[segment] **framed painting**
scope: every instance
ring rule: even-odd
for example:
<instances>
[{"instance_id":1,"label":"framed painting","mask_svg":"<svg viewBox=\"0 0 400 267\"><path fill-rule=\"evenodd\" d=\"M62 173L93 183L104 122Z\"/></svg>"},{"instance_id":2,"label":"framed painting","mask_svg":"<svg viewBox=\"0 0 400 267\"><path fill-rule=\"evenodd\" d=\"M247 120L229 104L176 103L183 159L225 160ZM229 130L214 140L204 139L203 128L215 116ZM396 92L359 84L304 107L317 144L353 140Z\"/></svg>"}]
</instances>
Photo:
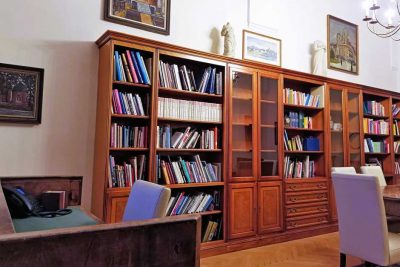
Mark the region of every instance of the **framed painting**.
<instances>
[{"instance_id":1,"label":"framed painting","mask_svg":"<svg viewBox=\"0 0 400 267\"><path fill-rule=\"evenodd\" d=\"M330 15L328 15L327 20L327 42L329 46L329 50L327 54L328 60L328 68L332 69L346 72L358 75L359 71L359 53L358 42L359 44L358 35L358 25L348 22Z\"/></svg>"},{"instance_id":2,"label":"framed painting","mask_svg":"<svg viewBox=\"0 0 400 267\"><path fill-rule=\"evenodd\" d=\"M245 60L255 61L277 66L281 66L281 40L268 36L252 32L251 31L243 30L243 45L242 58Z\"/></svg>"},{"instance_id":3,"label":"framed painting","mask_svg":"<svg viewBox=\"0 0 400 267\"><path fill-rule=\"evenodd\" d=\"M170 21L170 10L171 0L105 0L105 20L141 29L166 35L169 35Z\"/></svg>"},{"instance_id":4,"label":"framed painting","mask_svg":"<svg viewBox=\"0 0 400 267\"><path fill-rule=\"evenodd\" d=\"M41 115L42 99L43 85L44 69L6 64L0 64L0 121L18 122L25 123L41 123Z\"/></svg>"}]
</instances>

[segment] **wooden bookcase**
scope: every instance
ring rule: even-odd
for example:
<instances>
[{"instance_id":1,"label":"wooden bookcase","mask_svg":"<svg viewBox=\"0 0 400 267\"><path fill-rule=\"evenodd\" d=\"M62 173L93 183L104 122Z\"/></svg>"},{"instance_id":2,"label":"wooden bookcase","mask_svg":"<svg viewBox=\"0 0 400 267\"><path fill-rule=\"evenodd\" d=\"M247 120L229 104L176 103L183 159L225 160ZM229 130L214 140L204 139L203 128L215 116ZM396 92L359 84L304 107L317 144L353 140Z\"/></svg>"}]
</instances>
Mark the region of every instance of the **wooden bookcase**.
<instances>
[{"instance_id":1,"label":"wooden bookcase","mask_svg":"<svg viewBox=\"0 0 400 267\"><path fill-rule=\"evenodd\" d=\"M202 256L206 256L324 233L337 231L337 219L334 195L330 174L331 167L354 166L358 172L360 167L375 158L380 159L388 184L399 183L400 170L396 170L396 162L400 163L400 151L395 151L395 142L400 142L400 136L394 133L393 123L400 121L400 115L392 116L392 105L400 107L400 94L338 80L313 75L253 62L226 57L115 32L107 31L97 42L100 50L96 132L93 177L92 212L106 222L117 222L121 220L130 191L130 187L109 187L109 166L110 154L119 165L138 155L146 155L145 179L171 188L173 196L183 192L188 193L219 194L219 206L201 213L203 223L201 236L207 229L210 221L218 221L222 232L218 237L202 244ZM199 77L208 66L221 74L222 94L218 95L177 89L161 85L160 62L185 66ZM159 168L161 160L189 160L197 154L202 160L221 170L218 181L195 183L168 183ZM140 52L149 65L150 85L114 81L114 51L121 53L127 49ZM159 146L159 131L166 127L173 133L189 128L199 130L217 130L218 144L215 148L186 147L174 148ZM166 98L175 101L197 101L208 105L221 104L221 120L217 121L191 119L190 117L168 117L160 113L164 106L158 105ZM111 129L113 123L148 127L147 145L141 147L110 147ZM142 116L112 114L112 97L114 88L124 93L140 94L147 113ZM288 157L296 163L314 161L315 172L307 178L286 178ZM319 106L307 106L301 103L283 103L287 88L307 94L320 96ZM290 138L319 140L319 149L288 149L284 135ZM371 133L364 130L364 119L387 122L389 126L389 132L384 134ZM388 143L389 153L365 153L364 138ZM362 106L367 101L376 101L384 106L385 114L378 116L365 113ZM300 116L303 123L294 125L289 122L300 121Z\"/></svg>"}]
</instances>

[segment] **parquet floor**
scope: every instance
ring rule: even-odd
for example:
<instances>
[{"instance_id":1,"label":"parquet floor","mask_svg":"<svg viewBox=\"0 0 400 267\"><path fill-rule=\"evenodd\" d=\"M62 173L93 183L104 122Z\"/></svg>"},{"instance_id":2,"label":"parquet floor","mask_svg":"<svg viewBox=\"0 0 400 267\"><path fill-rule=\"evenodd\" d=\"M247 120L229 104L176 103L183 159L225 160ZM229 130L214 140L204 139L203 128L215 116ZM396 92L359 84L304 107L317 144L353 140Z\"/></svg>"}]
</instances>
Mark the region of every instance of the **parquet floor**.
<instances>
[{"instance_id":1,"label":"parquet floor","mask_svg":"<svg viewBox=\"0 0 400 267\"><path fill-rule=\"evenodd\" d=\"M201 267L284 267L335 267L339 266L339 238L338 233L333 233L324 235L282 243L265 246L226 254L201 259ZM356 266L362 263L359 259L348 257L347 262L348 267Z\"/></svg>"}]
</instances>

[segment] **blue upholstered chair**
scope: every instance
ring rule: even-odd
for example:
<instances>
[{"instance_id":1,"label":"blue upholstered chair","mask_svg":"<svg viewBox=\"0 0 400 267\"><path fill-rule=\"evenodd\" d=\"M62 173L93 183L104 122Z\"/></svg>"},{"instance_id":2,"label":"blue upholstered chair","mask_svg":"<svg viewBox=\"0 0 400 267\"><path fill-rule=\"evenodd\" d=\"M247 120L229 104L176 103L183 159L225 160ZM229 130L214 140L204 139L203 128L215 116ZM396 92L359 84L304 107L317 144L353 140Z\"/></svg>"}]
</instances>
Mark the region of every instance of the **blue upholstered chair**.
<instances>
[{"instance_id":1,"label":"blue upholstered chair","mask_svg":"<svg viewBox=\"0 0 400 267\"><path fill-rule=\"evenodd\" d=\"M171 191L170 189L160 185L140 180L139 180L134 183L124 212L123 221L128 221L143 220L162 217L166 216L166 211L169 199L170 199Z\"/></svg>"}]
</instances>

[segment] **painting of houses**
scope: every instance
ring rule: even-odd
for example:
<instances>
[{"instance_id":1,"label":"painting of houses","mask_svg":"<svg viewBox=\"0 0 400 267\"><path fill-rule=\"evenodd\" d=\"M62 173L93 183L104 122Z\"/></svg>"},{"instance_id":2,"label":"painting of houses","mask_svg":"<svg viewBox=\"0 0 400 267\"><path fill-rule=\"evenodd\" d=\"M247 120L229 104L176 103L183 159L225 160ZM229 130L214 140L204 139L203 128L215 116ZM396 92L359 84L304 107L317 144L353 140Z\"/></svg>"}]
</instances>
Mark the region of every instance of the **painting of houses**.
<instances>
[{"instance_id":1,"label":"painting of houses","mask_svg":"<svg viewBox=\"0 0 400 267\"><path fill-rule=\"evenodd\" d=\"M41 96L43 76L43 69L39 69L27 67L16 66L12 65L0 64L0 120L6 120L37 122L40 120Z\"/></svg>"},{"instance_id":2,"label":"painting of houses","mask_svg":"<svg viewBox=\"0 0 400 267\"><path fill-rule=\"evenodd\" d=\"M114 22L147 30L168 35L169 33L169 18L170 0L106 0L105 19Z\"/></svg>"}]
</instances>

